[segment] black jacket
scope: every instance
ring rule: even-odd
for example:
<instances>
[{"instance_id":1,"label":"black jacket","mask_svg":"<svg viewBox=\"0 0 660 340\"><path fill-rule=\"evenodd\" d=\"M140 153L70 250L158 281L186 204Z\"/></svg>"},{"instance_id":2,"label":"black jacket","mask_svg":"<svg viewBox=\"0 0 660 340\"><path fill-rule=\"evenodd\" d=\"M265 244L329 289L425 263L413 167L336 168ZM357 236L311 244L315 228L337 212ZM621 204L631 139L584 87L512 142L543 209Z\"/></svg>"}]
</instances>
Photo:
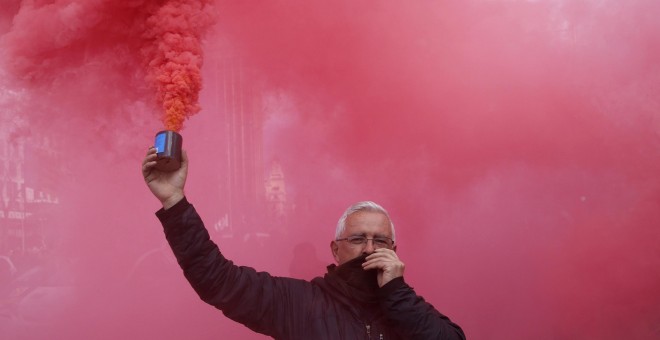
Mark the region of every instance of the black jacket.
<instances>
[{"instance_id":1,"label":"black jacket","mask_svg":"<svg viewBox=\"0 0 660 340\"><path fill-rule=\"evenodd\" d=\"M361 301L350 295L349 289L336 273L334 266L329 266L329 271L324 278L317 277L310 282L293 278L275 277L265 272L258 272L251 268L235 265L221 254L216 244L211 241L200 217L186 198L167 210L160 209L156 214L163 225L166 237L186 277L201 299L221 310L228 317L247 326L254 331L279 339L330 339L334 340L341 339L465 339L462 330L420 297L400 278L395 279L378 289L373 302Z\"/></svg>"}]
</instances>

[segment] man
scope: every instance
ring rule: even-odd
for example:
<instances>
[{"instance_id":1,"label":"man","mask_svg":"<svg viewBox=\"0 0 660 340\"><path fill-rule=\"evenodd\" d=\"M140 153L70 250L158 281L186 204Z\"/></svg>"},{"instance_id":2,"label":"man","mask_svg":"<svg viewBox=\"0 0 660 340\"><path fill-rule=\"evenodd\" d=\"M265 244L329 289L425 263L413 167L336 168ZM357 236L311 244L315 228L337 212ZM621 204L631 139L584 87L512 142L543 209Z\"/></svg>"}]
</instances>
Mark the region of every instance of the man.
<instances>
[{"instance_id":1,"label":"man","mask_svg":"<svg viewBox=\"0 0 660 340\"><path fill-rule=\"evenodd\" d=\"M403 280L404 266L396 254L394 228L386 211L373 202L361 202L349 208L339 220L335 240L330 243L332 253L338 265L329 265L327 275L309 281L272 276L265 272L256 272L253 268L236 266L222 255L216 244L212 242L199 216L183 194L189 164L187 154L183 152L181 168L173 172L161 172L156 169L156 149L150 148L142 164L142 173L149 188L163 206L156 214L163 226L166 237L186 277L201 299L221 310L225 315L257 332L279 339L386 339L465 339L463 331L414 292Z\"/></svg>"}]
</instances>

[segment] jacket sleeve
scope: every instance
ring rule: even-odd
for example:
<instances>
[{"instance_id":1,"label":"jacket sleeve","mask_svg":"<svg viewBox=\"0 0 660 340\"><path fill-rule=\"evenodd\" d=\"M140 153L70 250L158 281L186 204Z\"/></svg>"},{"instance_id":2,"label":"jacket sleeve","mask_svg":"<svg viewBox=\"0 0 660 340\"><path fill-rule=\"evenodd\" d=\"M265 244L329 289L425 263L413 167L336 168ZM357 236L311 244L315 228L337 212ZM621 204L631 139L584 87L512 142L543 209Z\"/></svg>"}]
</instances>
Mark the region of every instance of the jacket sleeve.
<instances>
[{"instance_id":1,"label":"jacket sleeve","mask_svg":"<svg viewBox=\"0 0 660 340\"><path fill-rule=\"evenodd\" d=\"M430 339L445 340L465 340L465 335L461 328L447 317L436 310L432 305L428 303L414 292L413 288L406 284L402 276L392 280L379 289L379 295L381 304L388 321L403 339L422 339L426 340Z\"/></svg>"},{"instance_id":2,"label":"jacket sleeve","mask_svg":"<svg viewBox=\"0 0 660 340\"><path fill-rule=\"evenodd\" d=\"M162 223L167 240L186 278L202 300L221 310L227 317L244 325L257 332L279 338L288 338L291 330L296 329L291 320L305 320L303 303L306 294L310 294L309 283L302 280L274 277L265 272L258 272L251 268L236 265L221 254L217 245L211 241L208 233L194 207L185 198L174 206L166 210L161 209L156 214Z\"/></svg>"}]
</instances>

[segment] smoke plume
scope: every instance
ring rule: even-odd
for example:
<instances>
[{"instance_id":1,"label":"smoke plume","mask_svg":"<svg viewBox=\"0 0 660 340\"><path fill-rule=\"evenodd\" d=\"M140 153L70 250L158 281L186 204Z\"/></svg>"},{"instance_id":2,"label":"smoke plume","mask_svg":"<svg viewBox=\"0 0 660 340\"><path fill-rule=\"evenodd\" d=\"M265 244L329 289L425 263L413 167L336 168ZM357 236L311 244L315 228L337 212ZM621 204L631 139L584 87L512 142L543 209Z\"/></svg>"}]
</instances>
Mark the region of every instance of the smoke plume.
<instances>
[{"instance_id":1,"label":"smoke plume","mask_svg":"<svg viewBox=\"0 0 660 340\"><path fill-rule=\"evenodd\" d=\"M198 100L201 87L201 72L202 60L201 37L212 21L207 12L212 0L202 1L172 0L166 2L150 15L146 22L146 31L144 35L147 45L141 50L147 70L149 78L157 92L157 99L164 112L165 129L178 131L182 128L184 120L200 110Z\"/></svg>"},{"instance_id":2,"label":"smoke plume","mask_svg":"<svg viewBox=\"0 0 660 340\"><path fill-rule=\"evenodd\" d=\"M119 2L103 0L81 1L70 0L53 2L23 1L14 16L9 31L2 36L3 53L2 60L13 82L30 87L37 97L51 97L61 108L71 102L75 107L86 101L91 108L103 107L106 112L118 111L121 116L130 105L141 101L162 118L164 128L179 131L187 117L199 111L198 99L201 88L202 36L214 20L212 1L175 0L167 1L140 0ZM148 87L154 91L152 99L148 98ZM101 94L97 90L102 86L106 88ZM49 123L56 119L42 117ZM135 68L136 64L142 64L144 69Z\"/></svg>"}]
</instances>

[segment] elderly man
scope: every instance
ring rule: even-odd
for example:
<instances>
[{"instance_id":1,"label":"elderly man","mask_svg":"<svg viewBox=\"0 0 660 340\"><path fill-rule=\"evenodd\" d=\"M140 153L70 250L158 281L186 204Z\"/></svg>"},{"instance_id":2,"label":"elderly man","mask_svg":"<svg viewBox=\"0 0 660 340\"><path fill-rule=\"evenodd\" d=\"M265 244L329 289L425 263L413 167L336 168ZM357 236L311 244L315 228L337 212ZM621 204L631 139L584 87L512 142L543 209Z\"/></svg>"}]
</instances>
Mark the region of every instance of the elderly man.
<instances>
[{"instance_id":1,"label":"elderly man","mask_svg":"<svg viewBox=\"0 0 660 340\"><path fill-rule=\"evenodd\" d=\"M155 148L150 148L142 164L142 173L149 188L163 206L156 214L163 226L166 237L186 277L201 299L221 310L225 315L257 332L279 339L465 339L462 329L415 293L403 280L404 266L396 254L394 227L386 211L374 202L360 202L350 207L339 220L335 238L329 245L337 264L328 266L328 273L311 281L272 276L265 272L258 272L251 268L237 266L223 256L216 244L211 241L201 219L183 193L189 164L185 151L180 169L173 172L161 172L155 168L157 156Z\"/></svg>"}]
</instances>

